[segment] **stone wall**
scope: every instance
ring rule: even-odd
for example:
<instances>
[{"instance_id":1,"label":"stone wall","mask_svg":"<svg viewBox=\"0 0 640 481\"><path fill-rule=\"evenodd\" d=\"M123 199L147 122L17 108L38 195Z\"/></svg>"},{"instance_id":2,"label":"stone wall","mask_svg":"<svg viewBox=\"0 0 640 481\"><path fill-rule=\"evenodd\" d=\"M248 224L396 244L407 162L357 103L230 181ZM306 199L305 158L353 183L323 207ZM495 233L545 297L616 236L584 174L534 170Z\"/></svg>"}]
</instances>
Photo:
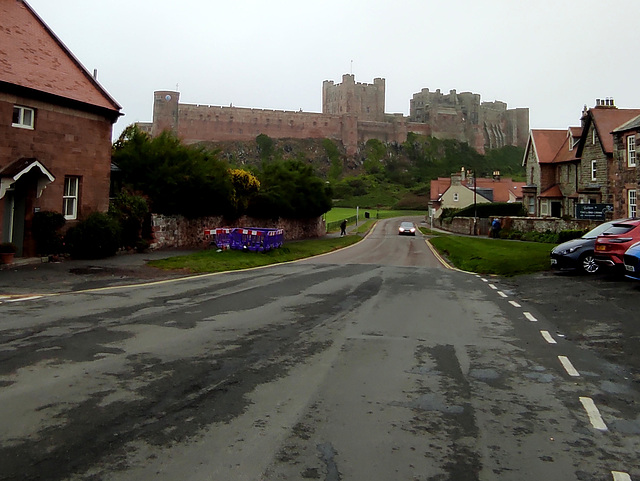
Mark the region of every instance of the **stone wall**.
<instances>
[{"instance_id":1,"label":"stone wall","mask_svg":"<svg viewBox=\"0 0 640 481\"><path fill-rule=\"evenodd\" d=\"M150 249L175 248L204 248L208 246L211 239L204 235L205 230L220 227L250 227L283 228L285 241L301 240L320 237L325 235L326 229L324 221L321 217L303 220L289 219L280 219L272 221L242 217L231 223L225 222L224 218L217 216L194 219L190 219L180 216L165 216L153 214L151 222L153 240Z\"/></svg>"},{"instance_id":2,"label":"stone wall","mask_svg":"<svg viewBox=\"0 0 640 481\"><path fill-rule=\"evenodd\" d=\"M555 218L541 217L499 217L501 224L503 230L511 230L523 232L544 232L548 231L557 233L566 230L589 230L600 224L600 222L589 220L564 220ZM470 217L455 217L449 222L442 220L438 223L440 228L455 233L467 235L473 235L474 218ZM490 227L490 219L483 218L478 219L476 227L477 235L488 235Z\"/></svg>"}]
</instances>

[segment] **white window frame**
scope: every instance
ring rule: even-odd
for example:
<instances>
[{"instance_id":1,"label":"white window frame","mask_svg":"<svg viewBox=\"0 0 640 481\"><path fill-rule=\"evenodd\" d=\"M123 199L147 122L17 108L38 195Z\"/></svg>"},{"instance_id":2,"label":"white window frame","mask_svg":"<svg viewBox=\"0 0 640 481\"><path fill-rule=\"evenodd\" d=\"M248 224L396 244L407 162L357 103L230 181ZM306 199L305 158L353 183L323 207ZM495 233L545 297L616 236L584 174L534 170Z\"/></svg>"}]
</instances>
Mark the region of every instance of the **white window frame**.
<instances>
[{"instance_id":1,"label":"white window frame","mask_svg":"<svg viewBox=\"0 0 640 481\"><path fill-rule=\"evenodd\" d=\"M534 215L536 214L536 204L535 199L533 196L528 198L528 210L529 214Z\"/></svg>"},{"instance_id":2,"label":"white window frame","mask_svg":"<svg viewBox=\"0 0 640 481\"><path fill-rule=\"evenodd\" d=\"M454 194L453 192L453 200L454 202L458 202L459 200L459 195L456 191Z\"/></svg>"},{"instance_id":3,"label":"white window frame","mask_svg":"<svg viewBox=\"0 0 640 481\"><path fill-rule=\"evenodd\" d=\"M635 218L637 215L637 192L635 189L631 189L627 191L628 209L628 216L631 217Z\"/></svg>"},{"instance_id":4,"label":"white window frame","mask_svg":"<svg viewBox=\"0 0 640 481\"><path fill-rule=\"evenodd\" d=\"M591 163L591 179L592 181L596 181L597 179L597 160L592 160Z\"/></svg>"},{"instance_id":5,"label":"white window frame","mask_svg":"<svg viewBox=\"0 0 640 481\"><path fill-rule=\"evenodd\" d=\"M14 121L12 116L12 127L22 128L27 129L34 130L35 110L31 108L18 105L14 105L13 110L14 117L17 111L18 114L17 121Z\"/></svg>"},{"instance_id":6,"label":"white window frame","mask_svg":"<svg viewBox=\"0 0 640 481\"><path fill-rule=\"evenodd\" d=\"M540 209L540 215L543 216L548 216L549 214L549 203L547 199L543 199L541 200Z\"/></svg>"},{"instance_id":7,"label":"white window frame","mask_svg":"<svg viewBox=\"0 0 640 481\"><path fill-rule=\"evenodd\" d=\"M64 181L63 202L63 215L66 220L73 220L77 219L78 213L79 189L80 177L67 176Z\"/></svg>"},{"instance_id":8,"label":"white window frame","mask_svg":"<svg viewBox=\"0 0 640 481\"><path fill-rule=\"evenodd\" d=\"M627 157L628 167L636 167L637 160L636 145L636 139L635 134L627 136Z\"/></svg>"}]
</instances>

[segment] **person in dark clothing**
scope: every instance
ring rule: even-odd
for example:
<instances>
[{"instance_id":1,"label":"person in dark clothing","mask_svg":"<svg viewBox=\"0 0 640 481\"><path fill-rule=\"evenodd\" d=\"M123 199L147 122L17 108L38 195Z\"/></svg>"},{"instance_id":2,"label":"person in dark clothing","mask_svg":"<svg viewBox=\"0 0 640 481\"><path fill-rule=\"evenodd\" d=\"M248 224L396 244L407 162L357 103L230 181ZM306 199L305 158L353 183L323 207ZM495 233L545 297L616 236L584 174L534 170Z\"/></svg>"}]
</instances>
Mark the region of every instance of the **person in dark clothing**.
<instances>
[{"instance_id":1,"label":"person in dark clothing","mask_svg":"<svg viewBox=\"0 0 640 481\"><path fill-rule=\"evenodd\" d=\"M341 229L340 235L342 236L347 234L346 231L347 221L345 220L343 220L340 225L340 229Z\"/></svg>"},{"instance_id":2,"label":"person in dark clothing","mask_svg":"<svg viewBox=\"0 0 640 481\"><path fill-rule=\"evenodd\" d=\"M494 218L491 225L491 236L494 238L499 238L499 233L501 229L501 224L499 219L498 218Z\"/></svg>"}]
</instances>

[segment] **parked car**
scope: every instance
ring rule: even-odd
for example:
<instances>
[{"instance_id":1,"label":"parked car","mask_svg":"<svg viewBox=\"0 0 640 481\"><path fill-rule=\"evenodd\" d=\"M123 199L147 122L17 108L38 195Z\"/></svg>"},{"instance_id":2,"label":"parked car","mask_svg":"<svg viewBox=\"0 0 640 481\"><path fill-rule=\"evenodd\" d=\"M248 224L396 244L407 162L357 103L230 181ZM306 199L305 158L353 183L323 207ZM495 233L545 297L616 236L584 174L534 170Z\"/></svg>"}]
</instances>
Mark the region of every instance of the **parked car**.
<instances>
[{"instance_id":1,"label":"parked car","mask_svg":"<svg viewBox=\"0 0 640 481\"><path fill-rule=\"evenodd\" d=\"M640 241L640 219L634 219L612 224L610 228L597 238L594 248L596 262L600 265L621 270L622 271L624 267L623 257L628 248L632 245Z\"/></svg>"},{"instance_id":2,"label":"parked car","mask_svg":"<svg viewBox=\"0 0 640 481\"><path fill-rule=\"evenodd\" d=\"M628 248L623 257L625 272L626 277L636 280L640 280L640 241Z\"/></svg>"},{"instance_id":3,"label":"parked car","mask_svg":"<svg viewBox=\"0 0 640 481\"><path fill-rule=\"evenodd\" d=\"M401 222L400 226L399 227L399 235L408 235L415 236L416 229L415 225L411 222Z\"/></svg>"},{"instance_id":4,"label":"parked car","mask_svg":"<svg viewBox=\"0 0 640 481\"><path fill-rule=\"evenodd\" d=\"M568 241L558 245L551 252L551 268L558 270L578 270L587 274L595 274L600 268L599 264L595 262L594 248L597 237L605 232L613 225L631 219L621 219L602 223L579 238Z\"/></svg>"}]
</instances>

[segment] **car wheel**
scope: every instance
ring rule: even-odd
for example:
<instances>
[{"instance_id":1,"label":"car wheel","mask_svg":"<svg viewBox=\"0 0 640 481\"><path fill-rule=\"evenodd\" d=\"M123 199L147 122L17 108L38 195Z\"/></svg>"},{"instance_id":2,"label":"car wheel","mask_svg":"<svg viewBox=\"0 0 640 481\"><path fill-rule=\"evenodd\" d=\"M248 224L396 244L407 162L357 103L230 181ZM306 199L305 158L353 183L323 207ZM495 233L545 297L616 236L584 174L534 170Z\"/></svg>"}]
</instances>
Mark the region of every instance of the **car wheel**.
<instances>
[{"instance_id":1,"label":"car wheel","mask_svg":"<svg viewBox=\"0 0 640 481\"><path fill-rule=\"evenodd\" d=\"M583 272L587 274L595 274L599 270L599 266L596 262L593 254L587 254L582 256L580 260L581 267Z\"/></svg>"}]
</instances>

